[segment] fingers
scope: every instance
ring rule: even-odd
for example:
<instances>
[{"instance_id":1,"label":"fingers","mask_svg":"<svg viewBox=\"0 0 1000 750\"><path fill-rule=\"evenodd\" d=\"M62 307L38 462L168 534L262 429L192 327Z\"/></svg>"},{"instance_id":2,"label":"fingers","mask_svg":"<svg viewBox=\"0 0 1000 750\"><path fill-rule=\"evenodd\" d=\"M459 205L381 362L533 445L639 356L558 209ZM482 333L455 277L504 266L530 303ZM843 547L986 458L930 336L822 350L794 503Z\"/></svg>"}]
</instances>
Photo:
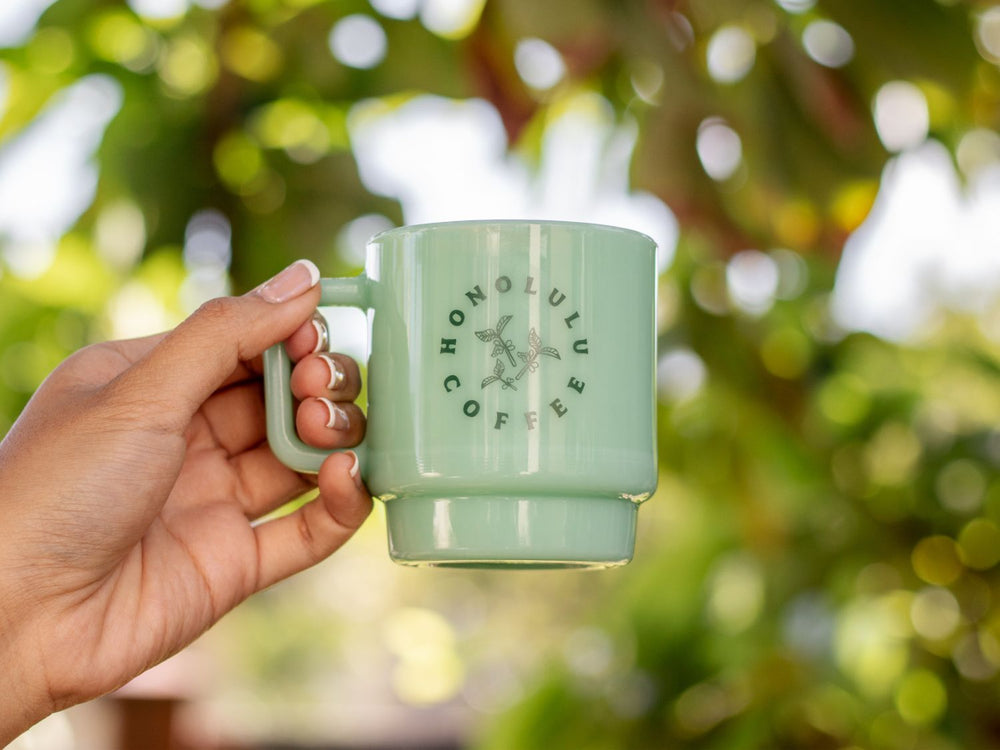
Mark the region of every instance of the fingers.
<instances>
[{"instance_id":1,"label":"fingers","mask_svg":"<svg viewBox=\"0 0 1000 750\"><path fill-rule=\"evenodd\" d=\"M284 343L288 355L292 362L297 362L308 354L324 350L329 341L325 323L319 313L314 313L311 318L299 326ZM262 357L256 356L251 359L240 363L235 371L222 383L223 387L249 379L259 378L263 374Z\"/></svg>"},{"instance_id":2,"label":"fingers","mask_svg":"<svg viewBox=\"0 0 1000 750\"><path fill-rule=\"evenodd\" d=\"M322 396L337 401L354 401L361 391L361 378L358 366L353 359L344 355L326 352L307 356L296 365L291 376L291 391L297 399L302 400L311 396L317 397Z\"/></svg>"},{"instance_id":3,"label":"fingers","mask_svg":"<svg viewBox=\"0 0 1000 750\"><path fill-rule=\"evenodd\" d=\"M263 444L232 457L230 462L239 478L236 498L247 518L254 520L278 508L316 486L305 477L283 465L274 455L268 446Z\"/></svg>"},{"instance_id":4,"label":"fingers","mask_svg":"<svg viewBox=\"0 0 1000 750\"><path fill-rule=\"evenodd\" d=\"M350 452L331 455L321 467L318 477L320 493L316 499L289 515L254 527L258 549L258 588L265 588L324 559L345 543L371 512L372 501L359 476L356 456Z\"/></svg>"},{"instance_id":5,"label":"fingers","mask_svg":"<svg viewBox=\"0 0 1000 750\"><path fill-rule=\"evenodd\" d=\"M263 398L263 388L261 382L248 382L232 386L219 391L205 402L200 412L208 426L208 435L231 456L241 453L261 442L266 437L266 416Z\"/></svg>"},{"instance_id":6,"label":"fingers","mask_svg":"<svg viewBox=\"0 0 1000 750\"><path fill-rule=\"evenodd\" d=\"M304 399L296 412L296 428L301 439L313 446L320 448L342 448L356 445L363 439L366 427L365 417L356 404L345 402L335 402L327 398L311 398Z\"/></svg>"},{"instance_id":7,"label":"fingers","mask_svg":"<svg viewBox=\"0 0 1000 750\"><path fill-rule=\"evenodd\" d=\"M312 317L301 325L286 341L286 350L290 359L294 362L309 354L328 350L329 336L325 319L316 312Z\"/></svg>"},{"instance_id":8,"label":"fingers","mask_svg":"<svg viewBox=\"0 0 1000 750\"><path fill-rule=\"evenodd\" d=\"M293 369L291 380L291 392L301 403L296 412L296 428L299 435L306 443L321 448L341 448L356 445L364 437L365 421L363 413L353 402L359 395L361 388L361 378L358 366L354 360L344 355L324 352L306 354ZM322 328L313 325L314 320L299 329L289 342L289 347L299 350L307 346L325 345L327 341Z\"/></svg>"},{"instance_id":9,"label":"fingers","mask_svg":"<svg viewBox=\"0 0 1000 750\"><path fill-rule=\"evenodd\" d=\"M164 416L172 415L183 424L216 389L231 379L244 363L261 354L266 348L289 337L309 318L319 300L318 271L310 261L300 261L290 266L256 290L240 297L214 299L207 303L166 336L133 367L124 373L116 385L137 401L148 405L154 403L162 407L159 411Z\"/></svg>"}]
</instances>

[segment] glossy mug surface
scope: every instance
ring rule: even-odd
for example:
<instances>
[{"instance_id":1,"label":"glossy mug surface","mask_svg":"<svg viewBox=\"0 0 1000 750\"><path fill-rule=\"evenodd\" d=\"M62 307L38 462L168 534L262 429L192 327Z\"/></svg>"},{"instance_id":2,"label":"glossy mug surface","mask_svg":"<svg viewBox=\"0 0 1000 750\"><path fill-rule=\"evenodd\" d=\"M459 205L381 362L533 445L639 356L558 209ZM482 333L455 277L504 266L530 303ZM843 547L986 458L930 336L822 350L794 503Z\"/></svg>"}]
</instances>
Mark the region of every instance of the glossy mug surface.
<instances>
[{"instance_id":1,"label":"glossy mug surface","mask_svg":"<svg viewBox=\"0 0 1000 750\"><path fill-rule=\"evenodd\" d=\"M473 221L403 227L379 234L368 242L366 272L355 278L323 279L322 305L356 306L369 312L368 431L359 451L363 478L374 496L385 502L391 558L403 564L475 567L604 567L623 564L632 559L638 506L654 492L657 476L655 441L655 243L634 231L598 225L531 221ZM265 353L269 443L278 458L298 471L315 471L329 452L307 447L295 434L288 359L280 345Z\"/></svg>"}]
</instances>

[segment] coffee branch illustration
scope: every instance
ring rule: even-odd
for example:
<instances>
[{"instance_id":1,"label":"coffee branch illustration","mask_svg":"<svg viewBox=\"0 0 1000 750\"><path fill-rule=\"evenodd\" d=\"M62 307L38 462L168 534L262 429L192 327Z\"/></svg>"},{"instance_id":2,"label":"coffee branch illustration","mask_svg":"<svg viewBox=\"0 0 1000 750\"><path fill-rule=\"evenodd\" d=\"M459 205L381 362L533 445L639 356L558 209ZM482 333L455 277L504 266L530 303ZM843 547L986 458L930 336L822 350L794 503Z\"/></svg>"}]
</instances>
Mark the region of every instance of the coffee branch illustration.
<instances>
[{"instance_id":1,"label":"coffee branch illustration","mask_svg":"<svg viewBox=\"0 0 1000 750\"><path fill-rule=\"evenodd\" d=\"M494 382L500 382L502 389L506 390L508 389L517 390L513 378L504 376L505 366L502 360L498 359L495 361L494 374L489 376L482 381L481 387L484 389Z\"/></svg>"},{"instance_id":2,"label":"coffee branch illustration","mask_svg":"<svg viewBox=\"0 0 1000 750\"><path fill-rule=\"evenodd\" d=\"M499 320L495 328L488 329L480 331L476 331L475 334L479 339L487 343L494 342L494 346L490 356L497 357L505 353L512 367L518 366L513 356L514 346L510 339L503 339L503 331L512 318L512 315L504 315Z\"/></svg>"},{"instance_id":3,"label":"coffee branch illustration","mask_svg":"<svg viewBox=\"0 0 1000 750\"><path fill-rule=\"evenodd\" d=\"M495 382L499 382L504 390L509 389L517 390L514 380L521 380L525 375L538 371L542 357L561 359L559 352L554 347L544 346L536 330L532 327L529 332L528 351L516 351L518 357L524 364L514 378L505 375L506 367L503 360L504 355L514 369L518 366L514 357L515 347L511 339L503 339L503 333L512 318L512 315L503 315L495 327L475 332L476 337L487 343L493 343L493 349L490 356L496 358L493 374L484 378L481 385L483 389Z\"/></svg>"},{"instance_id":4,"label":"coffee branch illustration","mask_svg":"<svg viewBox=\"0 0 1000 750\"><path fill-rule=\"evenodd\" d=\"M543 346L539 336L534 328L531 328L529 334L529 350L526 352L518 352L518 356L525 364L516 376L516 380L520 380L526 373L533 373L538 370L540 363L539 357L544 356L550 357L556 359L561 359L559 352L553 347Z\"/></svg>"}]
</instances>

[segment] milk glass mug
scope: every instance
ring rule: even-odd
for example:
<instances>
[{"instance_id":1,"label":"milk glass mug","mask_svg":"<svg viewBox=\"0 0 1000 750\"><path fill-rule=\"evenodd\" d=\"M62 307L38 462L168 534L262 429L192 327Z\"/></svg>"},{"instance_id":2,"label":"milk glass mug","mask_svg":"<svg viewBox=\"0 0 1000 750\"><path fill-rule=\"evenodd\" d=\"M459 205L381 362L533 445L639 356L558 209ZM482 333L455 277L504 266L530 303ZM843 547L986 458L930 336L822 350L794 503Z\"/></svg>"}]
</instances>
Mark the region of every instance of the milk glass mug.
<instances>
[{"instance_id":1,"label":"milk glass mug","mask_svg":"<svg viewBox=\"0 0 1000 750\"><path fill-rule=\"evenodd\" d=\"M463 567L594 568L621 565L632 559L638 507L654 491L657 479L655 439L655 242L638 232L608 226L543 221L470 221L401 227L374 236L367 245L366 272L354 278L322 279L322 305L356 306L369 314L367 437L357 449L363 477L373 496L385 502L390 556L400 564ZM295 470L314 473L330 452L305 445L295 433L289 361L282 344L264 354L269 445L280 460Z\"/></svg>"}]
</instances>

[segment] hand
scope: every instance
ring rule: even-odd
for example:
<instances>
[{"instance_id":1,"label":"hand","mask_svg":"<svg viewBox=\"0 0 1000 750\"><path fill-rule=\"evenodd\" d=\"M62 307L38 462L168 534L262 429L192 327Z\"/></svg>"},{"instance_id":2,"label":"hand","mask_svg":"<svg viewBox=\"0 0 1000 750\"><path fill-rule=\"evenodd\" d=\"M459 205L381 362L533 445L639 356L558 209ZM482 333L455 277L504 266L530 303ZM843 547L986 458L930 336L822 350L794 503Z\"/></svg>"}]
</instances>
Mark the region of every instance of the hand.
<instances>
[{"instance_id":1,"label":"hand","mask_svg":"<svg viewBox=\"0 0 1000 750\"><path fill-rule=\"evenodd\" d=\"M348 539L371 511L371 500L358 475L356 456L349 452L330 455L315 478L299 475L280 464L267 447L259 359L265 348L284 339L296 364L292 388L302 402L296 417L303 440L324 448L355 445L363 435L364 418L352 401L360 387L357 366L347 357L308 355L317 337L309 319L319 299L314 265L299 262L244 297L212 300L169 334L91 346L68 359L44 382L0 446L0 747L52 711L107 693L184 647L247 596L327 557ZM287 517L256 525L251 522L318 484L319 497Z\"/></svg>"}]
</instances>

